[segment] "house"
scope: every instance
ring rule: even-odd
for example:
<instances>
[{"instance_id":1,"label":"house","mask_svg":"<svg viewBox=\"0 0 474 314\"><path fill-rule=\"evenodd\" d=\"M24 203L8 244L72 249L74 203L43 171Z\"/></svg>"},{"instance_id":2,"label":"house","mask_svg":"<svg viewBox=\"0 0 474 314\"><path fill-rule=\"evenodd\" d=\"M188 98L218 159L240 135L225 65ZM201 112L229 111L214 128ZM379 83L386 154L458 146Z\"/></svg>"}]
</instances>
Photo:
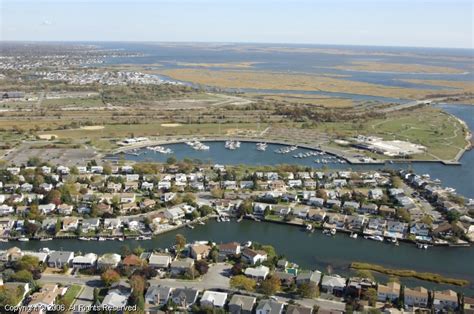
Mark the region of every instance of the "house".
<instances>
[{"instance_id":1,"label":"house","mask_svg":"<svg viewBox=\"0 0 474 314\"><path fill-rule=\"evenodd\" d=\"M295 282L295 275L291 273L289 273L282 271L275 271L273 275L274 276L279 279L282 285L289 287Z\"/></svg>"},{"instance_id":2,"label":"house","mask_svg":"<svg viewBox=\"0 0 474 314\"><path fill-rule=\"evenodd\" d=\"M79 269L83 269L95 267L97 260L97 255L93 253L89 253L83 256L75 256L72 261L72 264L74 268Z\"/></svg>"},{"instance_id":3,"label":"house","mask_svg":"<svg viewBox=\"0 0 474 314\"><path fill-rule=\"evenodd\" d=\"M154 186L154 184L150 182L143 182L141 185L141 189L144 190L149 191L153 190Z\"/></svg>"},{"instance_id":4,"label":"house","mask_svg":"<svg viewBox=\"0 0 474 314\"><path fill-rule=\"evenodd\" d=\"M376 204L372 203L363 203L358 210L359 213L364 213L377 214L378 212L378 207Z\"/></svg>"},{"instance_id":5,"label":"house","mask_svg":"<svg viewBox=\"0 0 474 314\"><path fill-rule=\"evenodd\" d=\"M64 217L62 221L62 230L68 232L77 230L79 222L79 219L76 217Z\"/></svg>"},{"instance_id":6,"label":"house","mask_svg":"<svg viewBox=\"0 0 474 314\"><path fill-rule=\"evenodd\" d=\"M163 193L160 197L160 200L164 202L168 202L172 200L176 197L176 193L172 192L165 192L167 193Z\"/></svg>"},{"instance_id":7,"label":"house","mask_svg":"<svg viewBox=\"0 0 474 314\"><path fill-rule=\"evenodd\" d=\"M149 305L161 306L167 303L173 289L169 287L157 285L151 285L147 290L147 291L145 295L145 302L148 306Z\"/></svg>"},{"instance_id":8,"label":"house","mask_svg":"<svg viewBox=\"0 0 474 314\"><path fill-rule=\"evenodd\" d=\"M57 268L61 268L65 266L69 266L74 257L74 252L68 251L54 251L50 253L48 260L48 266L50 267Z\"/></svg>"},{"instance_id":9,"label":"house","mask_svg":"<svg viewBox=\"0 0 474 314\"><path fill-rule=\"evenodd\" d=\"M339 296L343 295L346 285L346 279L341 277L337 275L324 275L321 282L321 286L322 290L328 293L333 294L337 296Z\"/></svg>"},{"instance_id":10,"label":"house","mask_svg":"<svg viewBox=\"0 0 474 314\"><path fill-rule=\"evenodd\" d=\"M427 307L428 303L428 291L426 288L422 287L418 287L411 289L406 287L404 290L404 302L406 306L415 307Z\"/></svg>"},{"instance_id":11,"label":"house","mask_svg":"<svg viewBox=\"0 0 474 314\"><path fill-rule=\"evenodd\" d=\"M38 210L44 215L46 215L53 212L56 208L56 205L54 204L40 204L42 205L38 205Z\"/></svg>"},{"instance_id":12,"label":"house","mask_svg":"<svg viewBox=\"0 0 474 314\"><path fill-rule=\"evenodd\" d=\"M101 303L101 307L105 310L108 308L112 308L116 311L123 310L127 304L129 298L131 294L131 289L127 287L119 285L119 286L113 288L109 290L107 294Z\"/></svg>"},{"instance_id":13,"label":"house","mask_svg":"<svg viewBox=\"0 0 474 314\"><path fill-rule=\"evenodd\" d=\"M168 219L173 221L184 218L185 214L185 213L180 206L176 206L165 210L164 212L164 216Z\"/></svg>"},{"instance_id":14,"label":"house","mask_svg":"<svg viewBox=\"0 0 474 314\"><path fill-rule=\"evenodd\" d=\"M406 223L401 222L397 221L388 221L387 224L386 230L384 234L384 236L398 239L403 239L408 229L408 224Z\"/></svg>"},{"instance_id":15,"label":"house","mask_svg":"<svg viewBox=\"0 0 474 314\"><path fill-rule=\"evenodd\" d=\"M104 221L104 228L108 230L114 230L119 228L122 227L122 222L120 218L105 218Z\"/></svg>"},{"instance_id":16,"label":"house","mask_svg":"<svg viewBox=\"0 0 474 314\"><path fill-rule=\"evenodd\" d=\"M258 214L260 215L264 213L267 208L270 210L272 210L272 206L271 204L263 203L254 203L253 206L253 210L254 214Z\"/></svg>"},{"instance_id":17,"label":"house","mask_svg":"<svg viewBox=\"0 0 474 314\"><path fill-rule=\"evenodd\" d=\"M379 208L379 214L385 217L395 217L396 213L396 210L393 208L386 205L381 205Z\"/></svg>"},{"instance_id":18,"label":"house","mask_svg":"<svg viewBox=\"0 0 474 314\"><path fill-rule=\"evenodd\" d=\"M200 301L201 306L206 307L211 307L224 308L227 298L228 294L223 292L219 292L207 290L203 294Z\"/></svg>"},{"instance_id":19,"label":"house","mask_svg":"<svg viewBox=\"0 0 474 314\"><path fill-rule=\"evenodd\" d=\"M252 314L254 306L255 306L256 302L256 298L252 296L247 296L236 294L234 294L229 302L228 307L229 312L232 314Z\"/></svg>"},{"instance_id":20,"label":"house","mask_svg":"<svg viewBox=\"0 0 474 314\"><path fill-rule=\"evenodd\" d=\"M82 221L81 228L83 232L85 232L94 231L98 229L100 225L100 219L98 218L88 218L90 219L85 219Z\"/></svg>"},{"instance_id":21,"label":"house","mask_svg":"<svg viewBox=\"0 0 474 314\"><path fill-rule=\"evenodd\" d=\"M359 208L360 207L358 202L350 201L345 201L342 208L347 211L354 210L358 210Z\"/></svg>"},{"instance_id":22,"label":"house","mask_svg":"<svg viewBox=\"0 0 474 314\"><path fill-rule=\"evenodd\" d=\"M119 254L111 253L106 253L99 257L97 261L97 268L101 269L114 268L118 266L121 260L121 256Z\"/></svg>"},{"instance_id":23,"label":"house","mask_svg":"<svg viewBox=\"0 0 474 314\"><path fill-rule=\"evenodd\" d=\"M284 305L284 303L282 303L269 299L265 300L261 300L258 304L256 310L256 314L279 314L283 313Z\"/></svg>"},{"instance_id":24,"label":"house","mask_svg":"<svg viewBox=\"0 0 474 314\"><path fill-rule=\"evenodd\" d=\"M66 215L71 215L73 210L73 206L71 205L65 204L61 204L57 206L57 210L59 214Z\"/></svg>"},{"instance_id":25,"label":"house","mask_svg":"<svg viewBox=\"0 0 474 314\"><path fill-rule=\"evenodd\" d=\"M298 286L304 284L315 283L313 284L319 285L320 279L321 281L322 273L319 271L311 271L309 272L303 272L299 274L298 275L296 279L296 283Z\"/></svg>"},{"instance_id":26,"label":"house","mask_svg":"<svg viewBox=\"0 0 474 314\"><path fill-rule=\"evenodd\" d=\"M159 181L158 184L157 188L161 190L167 190L171 189L171 181Z\"/></svg>"},{"instance_id":27,"label":"house","mask_svg":"<svg viewBox=\"0 0 474 314\"><path fill-rule=\"evenodd\" d=\"M310 209L308 206L300 205L295 205L297 206L293 207L293 214L299 218L304 219L306 219L308 215Z\"/></svg>"},{"instance_id":28,"label":"house","mask_svg":"<svg viewBox=\"0 0 474 314\"><path fill-rule=\"evenodd\" d=\"M54 306L56 302L57 297L61 294L62 289L59 288L57 284L48 283L43 285L40 291L35 293L31 295L30 300L28 307L32 309L36 308L43 309L50 311L54 309Z\"/></svg>"},{"instance_id":29,"label":"house","mask_svg":"<svg viewBox=\"0 0 474 314\"><path fill-rule=\"evenodd\" d=\"M326 211L319 208L312 208L310 209L309 209L307 217L312 220L318 222L323 222L326 216Z\"/></svg>"},{"instance_id":30,"label":"house","mask_svg":"<svg viewBox=\"0 0 474 314\"><path fill-rule=\"evenodd\" d=\"M162 268L168 268L170 265L172 260L170 255L168 254L161 254L152 253L149 258L148 261L149 266L155 268L159 269Z\"/></svg>"},{"instance_id":31,"label":"house","mask_svg":"<svg viewBox=\"0 0 474 314\"><path fill-rule=\"evenodd\" d=\"M171 266L171 274L174 275L180 275L186 272L191 269L194 265L194 260L190 258L187 258L183 259L179 259L172 261Z\"/></svg>"},{"instance_id":32,"label":"house","mask_svg":"<svg viewBox=\"0 0 474 314\"><path fill-rule=\"evenodd\" d=\"M385 285L380 284L378 285L377 296L377 300L383 302L387 301L394 302L399 298L400 294L400 290L401 288L400 283L396 282L390 282Z\"/></svg>"},{"instance_id":33,"label":"house","mask_svg":"<svg viewBox=\"0 0 474 314\"><path fill-rule=\"evenodd\" d=\"M295 304L290 304L287 309L286 312L286 314L312 314L313 312L313 308Z\"/></svg>"},{"instance_id":34,"label":"house","mask_svg":"<svg viewBox=\"0 0 474 314\"><path fill-rule=\"evenodd\" d=\"M249 248L245 248L242 252L242 256L249 262L253 265L259 262L263 262L266 260L267 260L268 255L267 254L265 251L258 250L254 250Z\"/></svg>"},{"instance_id":35,"label":"house","mask_svg":"<svg viewBox=\"0 0 474 314\"><path fill-rule=\"evenodd\" d=\"M12 291L17 295L19 295L19 303L17 304L12 304L10 305L16 306L21 305L24 299L29 293L31 290L30 284L29 283L21 282L5 282L4 284L2 280L0 280L0 287L2 287L7 290ZM17 292L22 291L19 293Z\"/></svg>"},{"instance_id":36,"label":"house","mask_svg":"<svg viewBox=\"0 0 474 314\"><path fill-rule=\"evenodd\" d=\"M252 181L240 181L239 187L241 188L239 189L252 189L254 186L254 182Z\"/></svg>"},{"instance_id":37,"label":"house","mask_svg":"<svg viewBox=\"0 0 474 314\"><path fill-rule=\"evenodd\" d=\"M425 237L429 236L430 230L430 226L426 224L422 223L414 223L410 228L410 234L417 236L420 236Z\"/></svg>"},{"instance_id":38,"label":"house","mask_svg":"<svg viewBox=\"0 0 474 314\"><path fill-rule=\"evenodd\" d=\"M259 280L265 280L269 274L270 270L268 267L261 265L259 266L254 268L250 267L246 268L244 274L249 277Z\"/></svg>"},{"instance_id":39,"label":"house","mask_svg":"<svg viewBox=\"0 0 474 314\"><path fill-rule=\"evenodd\" d=\"M447 290L443 291L434 291L433 305L436 311L453 311L457 309L458 307L458 296L456 292L452 290Z\"/></svg>"},{"instance_id":40,"label":"house","mask_svg":"<svg viewBox=\"0 0 474 314\"><path fill-rule=\"evenodd\" d=\"M206 259L208 256L211 249L212 248L208 245L202 244L195 244L190 246L190 256L196 260Z\"/></svg>"},{"instance_id":41,"label":"house","mask_svg":"<svg viewBox=\"0 0 474 314\"><path fill-rule=\"evenodd\" d=\"M241 246L240 243L236 242L231 242L229 243L221 244L218 246L219 252L220 254L225 256L232 255L236 255L240 254L241 250Z\"/></svg>"},{"instance_id":42,"label":"house","mask_svg":"<svg viewBox=\"0 0 474 314\"><path fill-rule=\"evenodd\" d=\"M368 193L369 198L374 200L378 200L382 199L383 195L384 195L382 189L378 188L374 189L369 190L369 195Z\"/></svg>"},{"instance_id":43,"label":"house","mask_svg":"<svg viewBox=\"0 0 474 314\"><path fill-rule=\"evenodd\" d=\"M82 215L89 214L91 211L91 207L85 204L80 204L82 205L78 206L77 211L80 215Z\"/></svg>"},{"instance_id":44,"label":"house","mask_svg":"<svg viewBox=\"0 0 474 314\"><path fill-rule=\"evenodd\" d=\"M199 290L194 289L190 288L178 288L173 290L171 294L171 298L174 304L178 305L179 308L181 308L185 309L189 307L194 304L197 300L199 294Z\"/></svg>"},{"instance_id":45,"label":"house","mask_svg":"<svg viewBox=\"0 0 474 314\"><path fill-rule=\"evenodd\" d=\"M376 287L376 283L368 278L360 277L351 277L348 282L347 285L345 295L348 296L355 298L360 298L364 292L368 290L370 288L374 288Z\"/></svg>"}]
</instances>

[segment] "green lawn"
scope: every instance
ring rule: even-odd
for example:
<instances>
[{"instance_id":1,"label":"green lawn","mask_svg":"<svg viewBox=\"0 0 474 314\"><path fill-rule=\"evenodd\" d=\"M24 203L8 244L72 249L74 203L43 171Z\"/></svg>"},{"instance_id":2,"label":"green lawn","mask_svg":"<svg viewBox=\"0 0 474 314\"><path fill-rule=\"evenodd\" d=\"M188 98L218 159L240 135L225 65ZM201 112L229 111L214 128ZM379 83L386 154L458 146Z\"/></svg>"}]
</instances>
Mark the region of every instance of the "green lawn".
<instances>
[{"instance_id":1,"label":"green lawn","mask_svg":"<svg viewBox=\"0 0 474 314\"><path fill-rule=\"evenodd\" d=\"M62 300L67 306L71 305L74 301L75 299L81 291L82 290L82 286L78 285L73 285L71 286L70 286L65 294L62 298Z\"/></svg>"}]
</instances>

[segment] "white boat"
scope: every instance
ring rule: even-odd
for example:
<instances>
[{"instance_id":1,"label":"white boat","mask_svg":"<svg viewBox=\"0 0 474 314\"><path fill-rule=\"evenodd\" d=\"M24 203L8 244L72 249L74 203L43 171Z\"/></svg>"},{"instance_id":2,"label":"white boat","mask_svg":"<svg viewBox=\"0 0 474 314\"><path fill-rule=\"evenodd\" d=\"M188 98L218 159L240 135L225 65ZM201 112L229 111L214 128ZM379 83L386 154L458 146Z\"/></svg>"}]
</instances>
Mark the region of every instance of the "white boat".
<instances>
[{"instance_id":1,"label":"white boat","mask_svg":"<svg viewBox=\"0 0 474 314\"><path fill-rule=\"evenodd\" d=\"M306 226L306 230L309 231L311 231L313 228L313 226L309 224Z\"/></svg>"},{"instance_id":2,"label":"white boat","mask_svg":"<svg viewBox=\"0 0 474 314\"><path fill-rule=\"evenodd\" d=\"M243 245L246 247L251 247L252 245L252 241L248 241Z\"/></svg>"},{"instance_id":3,"label":"white boat","mask_svg":"<svg viewBox=\"0 0 474 314\"><path fill-rule=\"evenodd\" d=\"M116 239L119 241L122 242L124 241L124 238L122 237L120 237Z\"/></svg>"},{"instance_id":4,"label":"white boat","mask_svg":"<svg viewBox=\"0 0 474 314\"><path fill-rule=\"evenodd\" d=\"M2 238L1 240L0 238L0 242L3 242L6 243L10 241L7 239Z\"/></svg>"},{"instance_id":5,"label":"white boat","mask_svg":"<svg viewBox=\"0 0 474 314\"><path fill-rule=\"evenodd\" d=\"M357 233L351 233L350 237L354 239L357 239L358 235Z\"/></svg>"},{"instance_id":6,"label":"white boat","mask_svg":"<svg viewBox=\"0 0 474 314\"><path fill-rule=\"evenodd\" d=\"M79 237L78 239L82 241L89 241L92 239L85 237Z\"/></svg>"},{"instance_id":7,"label":"white boat","mask_svg":"<svg viewBox=\"0 0 474 314\"><path fill-rule=\"evenodd\" d=\"M383 242L384 238L381 236L375 235L371 235L373 236L367 236L366 239L370 239L371 240Z\"/></svg>"},{"instance_id":8,"label":"white boat","mask_svg":"<svg viewBox=\"0 0 474 314\"><path fill-rule=\"evenodd\" d=\"M428 244L418 243L417 246L419 249L426 249L424 250L428 249Z\"/></svg>"},{"instance_id":9,"label":"white boat","mask_svg":"<svg viewBox=\"0 0 474 314\"><path fill-rule=\"evenodd\" d=\"M191 229L194 229L195 227L191 225L188 224L187 227Z\"/></svg>"},{"instance_id":10,"label":"white boat","mask_svg":"<svg viewBox=\"0 0 474 314\"><path fill-rule=\"evenodd\" d=\"M138 239L136 240L150 240L153 238L149 236L140 236L136 238Z\"/></svg>"},{"instance_id":11,"label":"white boat","mask_svg":"<svg viewBox=\"0 0 474 314\"><path fill-rule=\"evenodd\" d=\"M50 237L46 238L40 238L40 241L44 241L42 242L47 241L51 241L54 239Z\"/></svg>"},{"instance_id":12,"label":"white boat","mask_svg":"<svg viewBox=\"0 0 474 314\"><path fill-rule=\"evenodd\" d=\"M18 238L18 241L23 242L28 242L29 240L30 239L25 237L22 237Z\"/></svg>"},{"instance_id":13,"label":"white boat","mask_svg":"<svg viewBox=\"0 0 474 314\"><path fill-rule=\"evenodd\" d=\"M267 143L265 143L261 142L263 143L258 143L256 144L257 150L261 151L265 151L267 147Z\"/></svg>"},{"instance_id":14,"label":"white boat","mask_svg":"<svg viewBox=\"0 0 474 314\"><path fill-rule=\"evenodd\" d=\"M293 146L292 146L289 148L291 152L292 151L296 150L299 148L295 145Z\"/></svg>"},{"instance_id":15,"label":"white boat","mask_svg":"<svg viewBox=\"0 0 474 314\"><path fill-rule=\"evenodd\" d=\"M98 236L97 241L105 241L107 240L103 237L99 237Z\"/></svg>"},{"instance_id":16,"label":"white boat","mask_svg":"<svg viewBox=\"0 0 474 314\"><path fill-rule=\"evenodd\" d=\"M335 235L336 234L336 230L337 229L334 228L330 229L330 233L331 235Z\"/></svg>"}]
</instances>

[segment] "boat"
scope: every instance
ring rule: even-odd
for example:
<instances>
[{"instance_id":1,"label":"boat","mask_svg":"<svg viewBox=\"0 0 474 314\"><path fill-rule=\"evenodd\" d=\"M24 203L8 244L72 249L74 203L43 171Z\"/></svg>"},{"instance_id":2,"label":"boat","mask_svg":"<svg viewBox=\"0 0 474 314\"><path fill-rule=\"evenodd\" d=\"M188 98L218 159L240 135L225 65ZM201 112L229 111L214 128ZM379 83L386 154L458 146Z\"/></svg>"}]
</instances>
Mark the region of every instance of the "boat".
<instances>
[{"instance_id":1,"label":"boat","mask_svg":"<svg viewBox=\"0 0 474 314\"><path fill-rule=\"evenodd\" d=\"M189 224L186 226L191 229L194 229L195 227Z\"/></svg>"},{"instance_id":2,"label":"boat","mask_svg":"<svg viewBox=\"0 0 474 314\"><path fill-rule=\"evenodd\" d=\"M1 240L0 238L0 242L3 242L6 243L10 241L7 239L2 238Z\"/></svg>"},{"instance_id":3,"label":"boat","mask_svg":"<svg viewBox=\"0 0 474 314\"><path fill-rule=\"evenodd\" d=\"M311 224L309 224L306 226L306 230L308 231L312 231L313 227Z\"/></svg>"},{"instance_id":4,"label":"boat","mask_svg":"<svg viewBox=\"0 0 474 314\"><path fill-rule=\"evenodd\" d=\"M241 143L239 141L227 140L225 143L225 148L230 150L234 150L238 148L239 148Z\"/></svg>"},{"instance_id":5,"label":"boat","mask_svg":"<svg viewBox=\"0 0 474 314\"><path fill-rule=\"evenodd\" d=\"M78 239L82 241L89 241L92 239L85 237L79 237Z\"/></svg>"},{"instance_id":6,"label":"boat","mask_svg":"<svg viewBox=\"0 0 474 314\"><path fill-rule=\"evenodd\" d=\"M149 236L139 236L138 235L137 240L150 240L153 238Z\"/></svg>"},{"instance_id":7,"label":"boat","mask_svg":"<svg viewBox=\"0 0 474 314\"><path fill-rule=\"evenodd\" d=\"M417 247L420 249L426 249L424 250L428 249L428 244L418 243L417 242Z\"/></svg>"},{"instance_id":8,"label":"boat","mask_svg":"<svg viewBox=\"0 0 474 314\"><path fill-rule=\"evenodd\" d=\"M364 238L376 241L383 242L384 240L385 239L381 236L377 235L370 235L372 236L367 236Z\"/></svg>"},{"instance_id":9,"label":"boat","mask_svg":"<svg viewBox=\"0 0 474 314\"><path fill-rule=\"evenodd\" d=\"M330 233L331 235L335 235L336 234L336 230L337 229L334 228L330 229Z\"/></svg>"},{"instance_id":10,"label":"boat","mask_svg":"<svg viewBox=\"0 0 474 314\"><path fill-rule=\"evenodd\" d=\"M292 151L299 149L297 148L299 147L295 145L293 146L292 146L289 148L291 152Z\"/></svg>"},{"instance_id":11,"label":"boat","mask_svg":"<svg viewBox=\"0 0 474 314\"><path fill-rule=\"evenodd\" d=\"M23 242L28 242L29 240L30 239L25 237L22 237L18 238L18 241Z\"/></svg>"},{"instance_id":12,"label":"boat","mask_svg":"<svg viewBox=\"0 0 474 314\"><path fill-rule=\"evenodd\" d=\"M42 242L47 241L51 241L54 239L50 237L46 237L48 238L40 238L40 241L44 241Z\"/></svg>"},{"instance_id":13,"label":"boat","mask_svg":"<svg viewBox=\"0 0 474 314\"><path fill-rule=\"evenodd\" d=\"M350 236L351 238L356 239L357 239L358 235L357 233L351 233Z\"/></svg>"},{"instance_id":14,"label":"boat","mask_svg":"<svg viewBox=\"0 0 474 314\"><path fill-rule=\"evenodd\" d=\"M97 237L97 241L105 241L107 240L103 237Z\"/></svg>"},{"instance_id":15,"label":"boat","mask_svg":"<svg viewBox=\"0 0 474 314\"><path fill-rule=\"evenodd\" d=\"M120 237L116 239L119 241L122 242L124 241L124 238L122 237Z\"/></svg>"},{"instance_id":16,"label":"boat","mask_svg":"<svg viewBox=\"0 0 474 314\"><path fill-rule=\"evenodd\" d=\"M252 245L252 241L248 241L244 243L244 247L251 247Z\"/></svg>"},{"instance_id":17,"label":"boat","mask_svg":"<svg viewBox=\"0 0 474 314\"><path fill-rule=\"evenodd\" d=\"M256 144L257 150L261 151L265 151L267 147L267 143L265 143L261 142L263 143L258 143Z\"/></svg>"}]
</instances>

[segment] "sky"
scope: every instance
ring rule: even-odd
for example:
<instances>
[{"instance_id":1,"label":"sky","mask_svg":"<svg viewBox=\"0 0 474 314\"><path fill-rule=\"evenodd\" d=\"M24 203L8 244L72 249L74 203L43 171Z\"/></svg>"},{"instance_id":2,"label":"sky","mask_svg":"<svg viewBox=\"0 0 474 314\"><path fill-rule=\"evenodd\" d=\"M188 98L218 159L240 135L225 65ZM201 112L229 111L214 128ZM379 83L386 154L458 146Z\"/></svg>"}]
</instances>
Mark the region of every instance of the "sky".
<instances>
[{"instance_id":1,"label":"sky","mask_svg":"<svg viewBox=\"0 0 474 314\"><path fill-rule=\"evenodd\" d=\"M135 41L285 43L332 44L390 46L468 48L473 48L474 1L469 0L270 0L77 0L0 0L0 41Z\"/></svg>"}]
</instances>

